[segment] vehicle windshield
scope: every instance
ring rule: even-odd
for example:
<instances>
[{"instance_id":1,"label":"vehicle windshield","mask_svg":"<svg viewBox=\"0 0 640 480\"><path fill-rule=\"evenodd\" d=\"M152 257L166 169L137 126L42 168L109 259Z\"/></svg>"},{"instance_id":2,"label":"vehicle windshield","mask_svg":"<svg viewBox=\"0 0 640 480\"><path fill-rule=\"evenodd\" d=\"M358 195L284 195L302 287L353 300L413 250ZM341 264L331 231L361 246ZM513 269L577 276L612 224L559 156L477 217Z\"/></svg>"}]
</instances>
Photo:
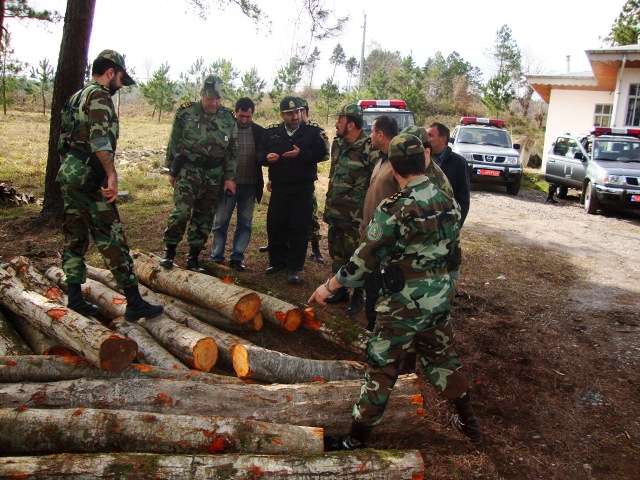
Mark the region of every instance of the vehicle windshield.
<instances>
[{"instance_id":1,"label":"vehicle windshield","mask_svg":"<svg viewBox=\"0 0 640 480\"><path fill-rule=\"evenodd\" d=\"M403 112L400 111L396 112L392 111L388 112L370 111L364 110L363 115L363 128L368 135L371 133L371 127L373 122L378 116L385 115L389 115L395 118L398 123L398 132L409 126L415 125L415 119L413 113L405 111Z\"/></svg>"},{"instance_id":2,"label":"vehicle windshield","mask_svg":"<svg viewBox=\"0 0 640 480\"><path fill-rule=\"evenodd\" d=\"M593 160L629 162L640 162L640 141L632 139L594 139L593 148Z\"/></svg>"},{"instance_id":3,"label":"vehicle windshield","mask_svg":"<svg viewBox=\"0 0 640 480\"><path fill-rule=\"evenodd\" d=\"M509 148L512 147L511 139L507 131L498 129L484 128L463 128L458 135L455 143L464 143L486 145Z\"/></svg>"}]
</instances>

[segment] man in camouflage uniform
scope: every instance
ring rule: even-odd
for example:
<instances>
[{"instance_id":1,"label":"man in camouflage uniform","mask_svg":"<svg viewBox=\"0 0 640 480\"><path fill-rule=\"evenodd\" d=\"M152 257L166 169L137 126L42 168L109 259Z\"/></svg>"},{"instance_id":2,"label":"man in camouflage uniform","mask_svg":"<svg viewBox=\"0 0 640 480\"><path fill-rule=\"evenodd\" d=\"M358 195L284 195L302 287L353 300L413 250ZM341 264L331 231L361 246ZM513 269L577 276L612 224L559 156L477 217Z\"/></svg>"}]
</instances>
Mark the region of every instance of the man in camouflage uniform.
<instances>
[{"instance_id":1,"label":"man in camouflage uniform","mask_svg":"<svg viewBox=\"0 0 640 480\"><path fill-rule=\"evenodd\" d=\"M324 216L324 220L328 225L328 239L329 253L332 259L332 270L335 274L341 266L346 263L353 253L360 240L359 227L362 220L363 205L373 169L380 152L374 149L369 138L363 130L363 113L360 105L350 104L343 107L337 115L336 134L331 150L331 167ZM364 307L363 289L359 287L354 289L350 304L347 306L346 313L351 316L357 315ZM350 296L346 287L341 287L326 302L332 304L348 301Z\"/></svg>"},{"instance_id":2,"label":"man in camouflage uniform","mask_svg":"<svg viewBox=\"0 0 640 480\"><path fill-rule=\"evenodd\" d=\"M119 123L111 97L121 88L135 83L125 70L124 56L112 50L103 50L92 63L92 79L66 102L62 110L61 133L57 148L63 162L55 180L60 183L64 204L63 230L65 241L62 263L68 289L68 307L83 315L97 315L100 309L84 300L80 285L86 281L86 266L84 260L91 236L118 285L125 293L127 300L125 319L134 321L144 317L152 318L164 312L161 306L152 305L142 299L138 289L138 281L116 205L118 190L118 177L114 162L115 153L119 134Z\"/></svg>"},{"instance_id":3,"label":"man in camouflage uniform","mask_svg":"<svg viewBox=\"0 0 640 480\"><path fill-rule=\"evenodd\" d=\"M175 257L177 244L182 240L188 225L187 240L189 247L186 268L198 272L205 272L199 264L199 254L204 247L211 229L221 190L228 196L233 196L236 192L235 180L237 167L237 124L231 111L221 105L221 97L224 92L222 81L219 76L211 75L204 80L200 101L183 104L176 112L166 155L166 165L169 169L169 181L174 190L174 209L169 217L163 239L166 246L161 264L164 268L171 268Z\"/></svg>"},{"instance_id":4,"label":"man in camouflage uniform","mask_svg":"<svg viewBox=\"0 0 640 480\"><path fill-rule=\"evenodd\" d=\"M454 333L450 318L453 287L448 271L459 232L461 215L457 204L433 184L425 174L424 149L420 140L413 135L401 134L393 139L389 147L388 158L401 191L386 200L377 208L360 244L348 263L316 290L309 299L323 305L331 292L342 286L360 287L367 276L374 275L380 288L381 297L377 305L379 315L373 335L367 346L368 364L361 393L353 411L354 420L348 436L326 440L325 450L362 448L374 426L380 423L394 385L405 360L407 350L415 346L429 381L445 399L454 404L457 412L452 418L452 424L475 444L482 443L482 435L471 405L466 375L455 351Z\"/></svg>"},{"instance_id":5,"label":"man in camouflage uniform","mask_svg":"<svg viewBox=\"0 0 640 480\"><path fill-rule=\"evenodd\" d=\"M319 127L308 125L301 121L299 100L292 96L285 96L280 103L280 111L283 122L269 126L263 136L258 152L258 162L268 168L272 191L267 214L268 253L270 265L265 272L267 275L287 270L287 282L294 284L300 283L300 272L304 265L308 243L309 227L312 218L314 184L317 179L317 163L325 160L329 143Z\"/></svg>"}]
</instances>

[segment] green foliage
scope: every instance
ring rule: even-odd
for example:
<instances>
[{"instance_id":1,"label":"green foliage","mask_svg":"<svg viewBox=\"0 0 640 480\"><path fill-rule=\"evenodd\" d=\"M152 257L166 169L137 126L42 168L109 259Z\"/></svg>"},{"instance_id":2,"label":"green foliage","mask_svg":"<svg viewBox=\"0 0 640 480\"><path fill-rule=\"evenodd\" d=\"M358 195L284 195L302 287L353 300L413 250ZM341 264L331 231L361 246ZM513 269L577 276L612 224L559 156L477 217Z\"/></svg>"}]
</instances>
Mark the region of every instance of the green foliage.
<instances>
[{"instance_id":1,"label":"green foliage","mask_svg":"<svg viewBox=\"0 0 640 480\"><path fill-rule=\"evenodd\" d=\"M312 86L315 69L320 58L320 52L316 46L314 49L310 55L309 55L304 63L304 69L308 71L309 75L309 89Z\"/></svg>"},{"instance_id":2,"label":"green foliage","mask_svg":"<svg viewBox=\"0 0 640 480\"><path fill-rule=\"evenodd\" d=\"M235 68L230 60L224 59L218 59L207 68L206 75L217 75L222 79L225 90L225 100L230 103L234 104L238 97L235 87L235 83L239 75L239 71Z\"/></svg>"},{"instance_id":3,"label":"green foliage","mask_svg":"<svg viewBox=\"0 0 640 480\"><path fill-rule=\"evenodd\" d=\"M2 37L0 44L0 52L2 55L2 62L0 66L1 70L1 91L3 110L4 114L7 115L7 107L12 104L10 94L18 89L20 84L16 74L21 72L23 68L23 63L13 58L15 52L11 47L11 35L7 32Z\"/></svg>"},{"instance_id":4,"label":"green foliage","mask_svg":"<svg viewBox=\"0 0 640 480\"><path fill-rule=\"evenodd\" d=\"M55 73L54 68L49 63L48 59L42 59L39 63L37 67L32 67L30 73L30 77L36 80L32 86L39 94L42 101L43 110L42 111L44 116L46 113L46 106L47 94L52 90Z\"/></svg>"},{"instance_id":5,"label":"green foliage","mask_svg":"<svg viewBox=\"0 0 640 480\"><path fill-rule=\"evenodd\" d=\"M241 78L241 85L237 92L238 98L243 97L247 97L252 99L256 105L260 104L262 102L264 95L264 90L266 86L266 81L259 77L256 67L252 67L249 71L244 73Z\"/></svg>"},{"instance_id":6,"label":"green foliage","mask_svg":"<svg viewBox=\"0 0 640 480\"><path fill-rule=\"evenodd\" d=\"M423 111L427 109L427 99L424 94L425 84L425 77L424 73L420 68L416 66L412 57L408 56L402 60L401 67L394 72L392 81L391 92L393 97L404 99L411 108L415 111Z\"/></svg>"},{"instance_id":7,"label":"green foliage","mask_svg":"<svg viewBox=\"0 0 640 480\"><path fill-rule=\"evenodd\" d=\"M56 11L42 10L36 10L29 6L27 0L6 0L4 16L6 18L26 19L30 19L55 23L62 19L61 15Z\"/></svg>"},{"instance_id":8,"label":"green foliage","mask_svg":"<svg viewBox=\"0 0 640 480\"><path fill-rule=\"evenodd\" d=\"M640 32L640 2L637 0L627 0L623 6L622 11L612 26L610 33L603 40L613 46L617 46L632 45L637 43Z\"/></svg>"},{"instance_id":9,"label":"green foliage","mask_svg":"<svg viewBox=\"0 0 640 480\"><path fill-rule=\"evenodd\" d=\"M170 69L168 62L160 66L152 75L151 80L145 84L143 83L140 84L140 90L144 98L153 108L152 119L158 112L158 122L160 122L162 112L168 112L172 111L176 103L177 91L177 87L176 83L170 80L168 73Z\"/></svg>"},{"instance_id":10,"label":"green foliage","mask_svg":"<svg viewBox=\"0 0 640 480\"><path fill-rule=\"evenodd\" d=\"M506 112L515 97L515 92L510 85L510 79L509 72L505 71L500 72L490 79L486 86L482 87L483 96L481 100L482 102L489 111L499 117L501 112Z\"/></svg>"},{"instance_id":11,"label":"green foliage","mask_svg":"<svg viewBox=\"0 0 640 480\"><path fill-rule=\"evenodd\" d=\"M286 66L280 67L277 71L276 77L273 82L273 89L268 93L277 110L280 100L287 95L294 95L296 87L301 80L302 76L302 70L303 64L297 56L292 56Z\"/></svg>"},{"instance_id":12,"label":"green foliage","mask_svg":"<svg viewBox=\"0 0 640 480\"><path fill-rule=\"evenodd\" d=\"M346 64L346 55L342 46L339 42L334 49L330 58L329 59L330 64L332 64L334 68L332 73L331 80L333 82L335 77L336 67Z\"/></svg>"},{"instance_id":13,"label":"green foliage","mask_svg":"<svg viewBox=\"0 0 640 480\"><path fill-rule=\"evenodd\" d=\"M379 72L381 70L386 74L386 78L391 78L395 70L401 66L402 58L398 51L392 52L376 48L367 56L364 62L364 82L366 86L371 81L373 76L380 75ZM373 97L376 98L387 98L385 97Z\"/></svg>"},{"instance_id":14,"label":"green foliage","mask_svg":"<svg viewBox=\"0 0 640 480\"><path fill-rule=\"evenodd\" d=\"M180 101L181 103L199 100L201 87L205 76L204 64L204 60L201 56L190 66L186 73L180 73L179 78L179 87L181 92Z\"/></svg>"},{"instance_id":15,"label":"green foliage","mask_svg":"<svg viewBox=\"0 0 640 480\"><path fill-rule=\"evenodd\" d=\"M339 110L340 105L343 101L343 96L340 94L338 85L333 82L329 77L321 87L316 104L318 114L326 119L325 121L328 122L329 116Z\"/></svg>"},{"instance_id":16,"label":"green foliage","mask_svg":"<svg viewBox=\"0 0 640 480\"><path fill-rule=\"evenodd\" d=\"M391 92L390 83L390 78L386 70L382 68L378 68L370 78L365 82L367 98L380 99L388 99Z\"/></svg>"}]
</instances>

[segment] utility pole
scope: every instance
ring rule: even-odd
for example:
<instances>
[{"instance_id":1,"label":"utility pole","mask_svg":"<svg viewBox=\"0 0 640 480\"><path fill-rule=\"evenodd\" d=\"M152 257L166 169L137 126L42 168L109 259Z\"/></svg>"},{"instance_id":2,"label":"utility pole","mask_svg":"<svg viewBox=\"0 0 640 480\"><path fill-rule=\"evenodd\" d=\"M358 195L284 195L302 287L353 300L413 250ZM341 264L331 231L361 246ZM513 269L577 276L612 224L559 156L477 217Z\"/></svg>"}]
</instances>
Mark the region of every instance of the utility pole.
<instances>
[{"instance_id":1,"label":"utility pole","mask_svg":"<svg viewBox=\"0 0 640 480\"><path fill-rule=\"evenodd\" d=\"M366 26L366 14L364 14L363 37L362 41L361 56L360 63L359 82L359 86L361 87L363 86L364 72L364 61L365 57L364 56L365 48Z\"/></svg>"}]
</instances>

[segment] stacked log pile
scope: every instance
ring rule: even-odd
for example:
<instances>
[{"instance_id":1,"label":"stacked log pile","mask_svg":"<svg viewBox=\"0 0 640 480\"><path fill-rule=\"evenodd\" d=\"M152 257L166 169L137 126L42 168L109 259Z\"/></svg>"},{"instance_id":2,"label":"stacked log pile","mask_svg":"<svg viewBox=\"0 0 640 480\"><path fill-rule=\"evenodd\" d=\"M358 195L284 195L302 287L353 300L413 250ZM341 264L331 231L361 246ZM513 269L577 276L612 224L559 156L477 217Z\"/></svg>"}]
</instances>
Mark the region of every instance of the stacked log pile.
<instances>
[{"instance_id":1,"label":"stacked log pile","mask_svg":"<svg viewBox=\"0 0 640 480\"><path fill-rule=\"evenodd\" d=\"M263 319L279 327L284 335L292 335L302 324L309 328L311 313L283 301L209 276L180 269L163 270L152 256L136 253L134 259L143 297L166 308L162 316L130 323L122 318L127 302L108 271L90 267L83 289L86 298L100 309L100 318L87 318L67 308L63 271L53 266L43 275L21 256L0 267L0 456L0 478L58 478L62 476L116 478L424 478L424 465L419 451L331 453L323 453L323 435L344 434L349 428L353 403L360 391L365 365L355 361L306 359L262 348L239 336L244 332L261 330ZM399 377L383 421L375 430L384 434L405 434L423 413L423 402L415 374ZM345 340L338 331L313 319L313 329L342 345L357 345L359 341ZM229 375L210 373L213 367L234 373Z\"/></svg>"}]
</instances>

